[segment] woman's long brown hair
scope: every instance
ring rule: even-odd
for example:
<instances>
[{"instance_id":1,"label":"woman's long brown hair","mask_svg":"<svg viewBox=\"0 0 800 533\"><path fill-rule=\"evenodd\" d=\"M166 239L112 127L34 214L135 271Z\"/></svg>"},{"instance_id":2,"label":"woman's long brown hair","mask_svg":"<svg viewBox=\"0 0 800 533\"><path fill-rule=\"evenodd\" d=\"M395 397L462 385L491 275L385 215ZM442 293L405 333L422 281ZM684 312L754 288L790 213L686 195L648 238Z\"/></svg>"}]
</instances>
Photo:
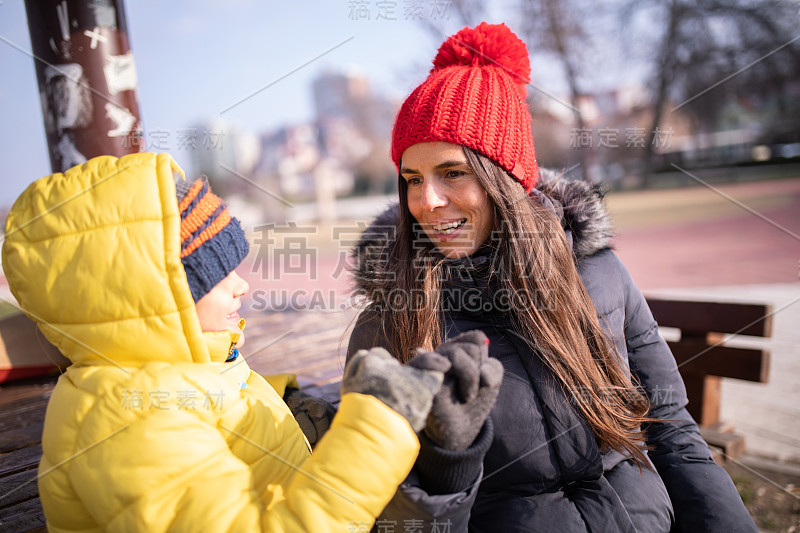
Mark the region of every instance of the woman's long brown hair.
<instances>
[{"instance_id":1,"label":"woman's long brown hair","mask_svg":"<svg viewBox=\"0 0 800 533\"><path fill-rule=\"evenodd\" d=\"M640 427L649 408L647 397L635 387L599 323L595 309L578 274L574 259L559 220L549 209L527 195L521 185L500 167L483 155L465 148L467 162L487 192L494 206L493 239L497 240L496 274L499 286L513 296L511 311L514 333L528 344L550 369L565 392L593 431L603 450L613 449L630 456L641 466L649 467L640 443L645 439ZM432 349L442 341L441 283L442 262L424 241L408 208L406 180L399 178L400 212L395 243L390 250L385 277L396 302L385 302L392 311L382 313L383 330L387 335L394 356L405 362L415 355L417 347Z\"/></svg>"}]
</instances>

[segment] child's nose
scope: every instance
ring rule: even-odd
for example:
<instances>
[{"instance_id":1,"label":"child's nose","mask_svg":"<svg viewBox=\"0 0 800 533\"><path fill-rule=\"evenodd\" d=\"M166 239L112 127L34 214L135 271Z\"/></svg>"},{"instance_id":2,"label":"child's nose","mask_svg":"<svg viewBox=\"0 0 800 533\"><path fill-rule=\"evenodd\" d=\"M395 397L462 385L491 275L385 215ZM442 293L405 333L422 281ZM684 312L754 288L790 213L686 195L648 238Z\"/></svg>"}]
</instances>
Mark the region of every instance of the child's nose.
<instances>
[{"instance_id":1,"label":"child's nose","mask_svg":"<svg viewBox=\"0 0 800 533\"><path fill-rule=\"evenodd\" d=\"M242 296L249 291L249 285L242 277L237 274L239 273L234 272L236 282L234 286L234 293L236 297Z\"/></svg>"}]
</instances>

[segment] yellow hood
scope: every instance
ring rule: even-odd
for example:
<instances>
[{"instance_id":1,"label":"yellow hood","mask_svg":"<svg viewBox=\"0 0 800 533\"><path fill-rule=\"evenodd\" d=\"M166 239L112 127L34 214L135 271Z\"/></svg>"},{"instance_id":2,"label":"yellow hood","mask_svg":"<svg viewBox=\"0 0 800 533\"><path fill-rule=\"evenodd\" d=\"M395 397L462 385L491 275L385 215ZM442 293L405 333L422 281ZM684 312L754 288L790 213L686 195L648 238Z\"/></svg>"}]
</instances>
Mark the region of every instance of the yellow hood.
<instances>
[{"instance_id":1,"label":"yellow hood","mask_svg":"<svg viewBox=\"0 0 800 533\"><path fill-rule=\"evenodd\" d=\"M208 362L221 356L212 357L201 330L180 258L179 216L173 172L184 173L169 154L140 153L118 158L108 156L98 157L72 169L43 178L31 184L15 203L7 219L3 256L3 266L12 292L30 318L37 322L47 338L76 364L137 366L149 362ZM228 347L231 337L224 333L211 335L214 345ZM147 339L147 350L142 350L142 339Z\"/></svg>"}]
</instances>

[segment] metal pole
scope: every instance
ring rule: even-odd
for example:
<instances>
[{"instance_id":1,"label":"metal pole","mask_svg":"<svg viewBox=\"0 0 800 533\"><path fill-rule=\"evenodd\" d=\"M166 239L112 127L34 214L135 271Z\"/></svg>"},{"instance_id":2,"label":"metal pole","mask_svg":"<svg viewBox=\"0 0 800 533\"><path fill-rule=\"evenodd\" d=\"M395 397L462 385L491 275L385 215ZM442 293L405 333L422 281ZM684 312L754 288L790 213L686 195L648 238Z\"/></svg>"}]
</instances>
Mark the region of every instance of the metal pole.
<instances>
[{"instance_id":1,"label":"metal pole","mask_svg":"<svg viewBox=\"0 0 800 533\"><path fill-rule=\"evenodd\" d=\"M26 0L25 3L52 170L58 173L98 155L120 156L141 151L142 125L138 106L137 77L127 31L123 0Z\"/></svg>"}]
</instances>

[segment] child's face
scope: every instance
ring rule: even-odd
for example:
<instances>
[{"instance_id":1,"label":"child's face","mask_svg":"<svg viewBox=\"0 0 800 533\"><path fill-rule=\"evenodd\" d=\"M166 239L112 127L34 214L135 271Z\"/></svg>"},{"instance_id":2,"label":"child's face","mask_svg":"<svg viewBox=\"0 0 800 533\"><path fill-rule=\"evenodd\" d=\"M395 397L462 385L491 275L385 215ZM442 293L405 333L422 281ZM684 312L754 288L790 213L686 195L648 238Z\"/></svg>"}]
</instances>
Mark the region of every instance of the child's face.
<instances>
[{"instance_id":1,"label":"child's face","mask_svg":"<svg viewBox=\"0 0 800 533\"><path fill-rule=\"evenodd\" d=\"M248 292L250 285L233 270L229 275L214 287L196 303L196 308L201 327L204 332L212 332L223 331L240 332L238 325L240 318L238 311L241 306L241 297ZM237 346L244 345L244 335L242 334Z\"/></svg>"}]
</instances>

